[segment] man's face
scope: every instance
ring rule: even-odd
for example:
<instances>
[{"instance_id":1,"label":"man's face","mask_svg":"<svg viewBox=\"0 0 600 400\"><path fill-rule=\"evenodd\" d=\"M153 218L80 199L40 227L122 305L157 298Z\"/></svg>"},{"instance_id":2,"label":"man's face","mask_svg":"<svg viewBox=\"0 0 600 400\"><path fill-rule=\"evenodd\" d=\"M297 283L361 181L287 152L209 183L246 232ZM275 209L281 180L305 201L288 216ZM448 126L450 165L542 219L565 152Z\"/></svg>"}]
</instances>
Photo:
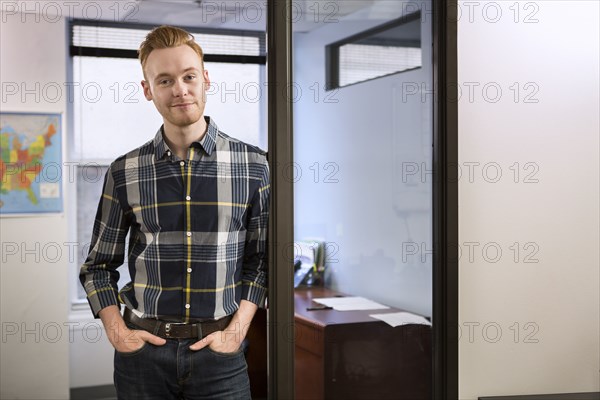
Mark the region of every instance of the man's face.
<instances>
[{"instance_id":1,"label":"man's face","mask_svg":"<svg viewBox=\"0 0 600 400\"><path fill-rule=\"evenodd\" d=\"M186 127L198 122L203 115L206 102L206 95L209 85L208 71L204 70L199 56L190 46L182 45L178 47L153 50L147 58L145 68L145 75L146 81L142 81L145 96L147 100L152 100L164 120L165 124L169 124L179 127Z\"/></svg>"}]
</instances>

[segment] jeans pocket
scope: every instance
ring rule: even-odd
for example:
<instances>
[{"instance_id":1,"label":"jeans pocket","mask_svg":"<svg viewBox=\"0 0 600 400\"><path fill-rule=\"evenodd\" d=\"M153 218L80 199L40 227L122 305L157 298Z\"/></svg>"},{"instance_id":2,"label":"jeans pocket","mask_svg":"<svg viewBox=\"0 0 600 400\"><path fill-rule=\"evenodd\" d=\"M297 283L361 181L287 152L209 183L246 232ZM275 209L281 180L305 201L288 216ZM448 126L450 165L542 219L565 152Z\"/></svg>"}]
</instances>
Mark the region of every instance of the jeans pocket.
<instances>
[{"instance_id":1,"label":"jeans pocket","mask_svg":"<svg viewBox=\"0 0 600 400\"><path fill-rule=\"evenodd\" d=\"M216 351L211 348L207 346L206 349L211 353L217 356L224 357L235 357L241 355L239 354L243 354L243 350L241 346L234 352L229 353L225 353Z\"/></svg>"},{"instance_id":2,"label":"jeans pocket","mask_svg":"<svg viewBox=\"0 0 600 400\"><path fill-rule=\"evenodd\" d=\"M116 354L123 357L131 357L139 354L143 351L148 347L148 342L144 342L142 346L142 347L131 352L122 352L115 350Z\"/></svg>"}]
</instances>

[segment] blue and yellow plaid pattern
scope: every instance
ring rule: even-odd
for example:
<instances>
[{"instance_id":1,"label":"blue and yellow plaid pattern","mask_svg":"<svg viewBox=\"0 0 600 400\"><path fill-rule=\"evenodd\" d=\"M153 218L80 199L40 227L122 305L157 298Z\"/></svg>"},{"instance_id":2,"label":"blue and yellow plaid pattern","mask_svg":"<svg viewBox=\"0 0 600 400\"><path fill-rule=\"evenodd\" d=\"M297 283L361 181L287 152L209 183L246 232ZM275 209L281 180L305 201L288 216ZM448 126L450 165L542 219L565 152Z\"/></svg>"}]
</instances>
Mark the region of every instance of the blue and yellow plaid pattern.
<instances>
[{"instance_id":1,"label":"blue and yellow plaid pattern","mask_svg":"<svg viewBox=\"0 0 600 400\"><path fill-rule=\"evenodd\" d=\"M266 238L269 203L269 170L264 151L224 135L210 117L205 117L208 124L207 132L201 140L192 144L185 160L179 158L167 147L161 127L153 140L115 160L107 171L95 221L89 255L81 268L80 279L86 291L92 311L96 317L102 308L123 303L146 318L176 317L182 320L218 318L235 313L242 298L264 307L267 289ZM128 232L128 264L132 281L117 293L118 267L123 264Z\"/></svg>"}]
</instances>

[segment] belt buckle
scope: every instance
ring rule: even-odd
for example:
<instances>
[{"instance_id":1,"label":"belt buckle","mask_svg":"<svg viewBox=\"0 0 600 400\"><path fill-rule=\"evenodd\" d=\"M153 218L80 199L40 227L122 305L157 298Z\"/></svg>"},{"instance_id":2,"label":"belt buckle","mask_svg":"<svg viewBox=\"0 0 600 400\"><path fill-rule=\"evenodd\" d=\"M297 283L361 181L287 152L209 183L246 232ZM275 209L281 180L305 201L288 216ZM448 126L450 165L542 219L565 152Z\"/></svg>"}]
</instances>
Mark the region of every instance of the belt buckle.
<instances>
[{"instance_id":1,"label":"belt buckle","mask_svg":"<svg viewBox=\"0 0 600 400\"><path fill-rule=\"evenodd\" d=\"M182 322L169 322L165 323L165 336L168 338L170 338L172 326L175 326L188 325L188 323Z\"/></svg>"}]
</instances>

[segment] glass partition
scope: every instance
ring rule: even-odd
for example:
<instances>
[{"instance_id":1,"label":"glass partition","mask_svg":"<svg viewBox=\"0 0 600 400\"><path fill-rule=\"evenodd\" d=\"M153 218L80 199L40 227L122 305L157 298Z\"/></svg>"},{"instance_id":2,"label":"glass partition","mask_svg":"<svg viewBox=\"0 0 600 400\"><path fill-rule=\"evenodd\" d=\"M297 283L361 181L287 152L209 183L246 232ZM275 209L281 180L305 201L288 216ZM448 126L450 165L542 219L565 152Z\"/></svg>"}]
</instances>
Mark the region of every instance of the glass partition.
<instances>
[{"instance_id":1,"label":"glass partition","mask_svg":"<svg viewBox=\"0 0 600 400\"><path fill-rule=\"evenodd\" d=\"M432 143L433 131L432 6L429 1L413 2L375 0L316 2L295 8L293 38L294 191L295 281L295 398L431 398L432 232Z\"/></svg>"}]
</instances>

